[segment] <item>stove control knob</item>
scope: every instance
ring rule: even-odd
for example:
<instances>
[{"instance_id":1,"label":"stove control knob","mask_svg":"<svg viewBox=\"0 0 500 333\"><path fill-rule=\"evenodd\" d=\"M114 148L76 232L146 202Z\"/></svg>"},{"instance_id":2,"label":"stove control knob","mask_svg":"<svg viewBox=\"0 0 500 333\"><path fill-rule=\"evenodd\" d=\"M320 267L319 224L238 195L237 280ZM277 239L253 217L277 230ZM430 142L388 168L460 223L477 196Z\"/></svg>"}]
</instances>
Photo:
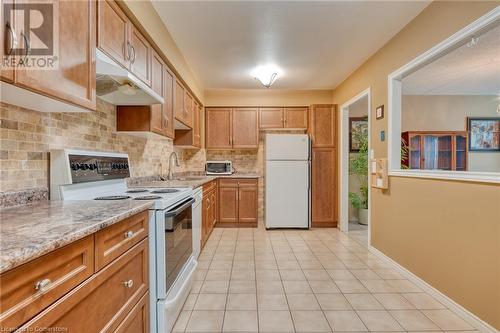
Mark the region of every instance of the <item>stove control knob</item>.
<instances>
[{"instance_id":1,"label":"stove control knob","mask_svg":"<svg viewBox=\"0 0 500 333\"><path fill-rule=\"evenodd\" d=\"M128 163L125 163L124 165L124 169L129 169L129 167Z\"/></svg>"},{"instance_id":2,"label":"stove control knob","mask_svg":"<svg viewBox=\"0 0 500 333\"><path fill-rule=\"evenodd\" d=\"M87 170L89 167L89 165L85 163L82 163L80 168L83 170Z\"/></svg>"},{"instance_id":3,"label":"stove control knob","mask_svg":"<svg viewBox=\"0 0 500 333\"><path fill-rule=\"evenodd\" d=\"M78 164L74 163L71 163L71 168L74 172L75 171L79 169Z\"/></svg>"},{"instance_id":4,"label":"stove control knob","mask_svg":"<svg viewBox=\"0 0 500 333\"><path fill-rule=\"evenodd\" d=\"M89 166L88 166L90 170L92 170L96 169L96 168L95 164L89 164Z\"/></svg>"}]
</instances>

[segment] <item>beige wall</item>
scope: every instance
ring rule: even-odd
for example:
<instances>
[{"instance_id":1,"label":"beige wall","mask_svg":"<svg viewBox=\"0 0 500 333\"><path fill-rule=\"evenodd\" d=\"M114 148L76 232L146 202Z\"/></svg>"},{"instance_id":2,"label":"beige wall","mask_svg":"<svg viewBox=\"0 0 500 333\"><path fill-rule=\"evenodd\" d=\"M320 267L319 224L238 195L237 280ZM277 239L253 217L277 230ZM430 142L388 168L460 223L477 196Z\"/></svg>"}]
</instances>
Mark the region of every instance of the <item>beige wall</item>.
<instances>
[{"instance_id":1,"label":"beige wall","mask_svg":"<svg viewBox=\"0 0 500 333\"><path fill-rule=\"evenodd\" d=\"M204 95L202 86L184 57L158 14L149 0L122 0L122 2L137 19L153 40L166 56L171 64L194 93L203 103Z\"/></svg>"},{"instance_id":2,"label":"beige wall","mask_svg":"<svg viewBox=\"0 0 500 333\"><path fill-rule=\"evenodd\" d=\"M494 327L500 328L500 218L500 186L492 184L391 177L389 191L372 190L372 245ZM368 87L372 88L372 146L377 157L387 156L387 142L380 142L380 130L387 130L387 82L389 74L497 6L499 2L459 2L443 1L432 3L418 16L334 90L332 102L341 105ZM382 120L375 120L375 108L382 104L386 106L386 117Z\"/></svg>"},{"instance_id":3,"label":"beige wall","mask_svg":"<svg viewBox=\"0 0 500 333\"><path fill-rule=\"evenodd\" d=\"M433 96L427 95L405 95L402 99L402 131L462 131L466 130L466 117L498 117L497 109L499 101L498 96L455 96L437 95ZM469 152L468 171L500 172L500 152Z\"/></svg>"},{"instance_id":4,"label":"beige wall","mask_svg":"<svg viewBox=\"0 0 500 333\"><path fill-rule=\"evenodd\" d=\"M265 89L243 90L205 90L205 105L208 106L308 106L312 104L330 104L332 99L332 92L329 90L283 90Z\"/></svg>"}]
</instances>

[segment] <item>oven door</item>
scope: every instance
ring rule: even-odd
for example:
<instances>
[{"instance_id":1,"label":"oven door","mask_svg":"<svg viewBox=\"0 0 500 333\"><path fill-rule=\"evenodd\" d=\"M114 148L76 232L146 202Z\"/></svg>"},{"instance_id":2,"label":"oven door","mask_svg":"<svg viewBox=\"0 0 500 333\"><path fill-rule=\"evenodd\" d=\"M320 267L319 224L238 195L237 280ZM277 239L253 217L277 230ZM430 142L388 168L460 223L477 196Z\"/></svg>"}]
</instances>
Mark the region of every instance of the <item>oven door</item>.
<instances>
[{"instance_id":1,"label":"oven door","mask_svg":"<svg viewBox=\"0 0 500 333\"><path fill-rule=\"evenodd\" d=\"M192 204L196 201L192 198L188 198L163 213L163 219L164 223L159 223L163 226L163 230L158 230L158 236L159 243L156 250L164 253L158 253L158 290L160 298L166 297L174 283L191 257L193 252L192 241Z\"/></svg>"}]
</instances>

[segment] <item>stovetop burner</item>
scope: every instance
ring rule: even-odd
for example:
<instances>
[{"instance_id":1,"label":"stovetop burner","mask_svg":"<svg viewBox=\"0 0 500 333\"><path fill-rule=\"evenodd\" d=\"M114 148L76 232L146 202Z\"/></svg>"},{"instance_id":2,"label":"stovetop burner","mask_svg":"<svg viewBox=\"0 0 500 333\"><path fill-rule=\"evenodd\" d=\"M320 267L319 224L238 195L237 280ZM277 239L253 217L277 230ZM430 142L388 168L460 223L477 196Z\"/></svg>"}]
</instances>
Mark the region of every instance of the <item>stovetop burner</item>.
<instances>
[{"instance_id":1,"label":"stovetop burner","mask_svg":"<svg viewBox=\"0 0 500 333\"><path fill-rule=\"evenodd\" d=\"M178 189L166 188L164 189L160 189L151 191L151 193L175 193L181 191Z\"/></svg>"},{"instance_id":2,"label":"stovetop burner","mask_svg":"<svg viewBox=\"0 0 500 333\"><path fill-rule=\"evenodd\" d=\"M130 196L122 195L113 195L109 196L103 196L94 198L94 200L124 200L130 198Z\"/></svg>"},{"instance_id":3,"label":"stovetop burner","mask_svg":"<svg viewBox=\"0 0 500 333\"><path fill-rule=\"evenodd\" d=\"M159 196L152 195L149 195L145 196L135 197L134 200L151 200L160 199L163 197Z\"/></svg>"},{"instance_id":4,"label":"stovetop burner","mask_svg":"<svg viewBox=\"0 0 500 333\"><path fill-rule=\"evenodd\" d=\"M148 190L146 189L130 189L125 192L127 193L139 193L148 192Z\"/></svg>"}]
</instances>

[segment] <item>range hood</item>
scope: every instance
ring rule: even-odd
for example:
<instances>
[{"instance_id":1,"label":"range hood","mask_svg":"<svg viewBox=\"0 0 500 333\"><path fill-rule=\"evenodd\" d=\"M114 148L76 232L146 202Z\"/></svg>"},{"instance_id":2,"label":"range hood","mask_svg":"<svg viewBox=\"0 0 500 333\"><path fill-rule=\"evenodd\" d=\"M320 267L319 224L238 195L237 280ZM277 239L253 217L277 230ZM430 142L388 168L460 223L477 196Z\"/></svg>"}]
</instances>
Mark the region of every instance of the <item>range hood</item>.
<instances>
[{"instance_id":1,"label":"range hood","mask_svg":"<svg viewBox=\"0 0 500 333\"><path fill-rule=\"evenodd\" d=\"M163 97L158 94L127 70L118 64L100 50L96 49L96 93L98 97L114 105L147 105L160 104L164 103Z\"/></svg>"}]
</instances>

